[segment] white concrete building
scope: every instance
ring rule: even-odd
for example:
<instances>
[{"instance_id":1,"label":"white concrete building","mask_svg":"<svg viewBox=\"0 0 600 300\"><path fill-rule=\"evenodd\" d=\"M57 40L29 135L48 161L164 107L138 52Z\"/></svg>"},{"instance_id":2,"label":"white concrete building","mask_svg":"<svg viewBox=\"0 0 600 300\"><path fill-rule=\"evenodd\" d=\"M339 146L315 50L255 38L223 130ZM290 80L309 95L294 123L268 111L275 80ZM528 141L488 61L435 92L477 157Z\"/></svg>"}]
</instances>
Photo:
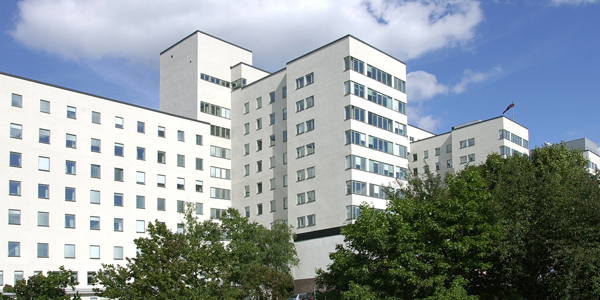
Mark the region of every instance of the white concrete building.
<instances>
[{"instance_id":1,"label":"white concrete building","mask_svg":"<svg viewBox=\"0 0 600 300\"><path fill-rule=\"evenodd\" d=\"M597 144L586 138L582 138L574 140L565 142L567 147L574 149L579 149L583 150L583 156L589 160L587 166L590 172L594 172L599 169L600 161L600 155L598 152L598 148Z\"/></svg>"},{"instance_id":2,"label":"white concrete building","mask_svg":"<svg viewBox=\"0 0 600 300\"><path fill-rule=\"evenodd\" d=\"M482 121L478 120L454 126L451 131L442 134L426 137L414 127L409 128L409 135L415 130L420 138L411 143L410 162L410 169L413 174L421 174L425 172L425 168L429 168L433 172L437 172L442 175L463 169L468 164L478 164L486 160L488 154L495 153L508 156L513 155L529 155L529 133L527 128L503 116Z\"/></svg>"},{"instance_id":3,"label":"white concrete building","mask_svg":"<svg viewBox=\"0 0 600 300\"><path fill-rule=\"evenodd\" d=\"M162 221L172 230L178 230L184 202L196 203L197 213L202 219L219 216L220 212L230 206L231 200L210 197L210 189L230 187L229 181L224 184L210 177L209 166L229 165L230 160L211 156L211 144L219 145L221 138L211 136L211 124L6 74L0 74L0 129L2 161L0 176L0 233L0 285L14 284L15 280L26 278L39 271L57 270L60 265L77 272L80 293L89 294L91 287L87 283L88 272L100 270L101 263L124 264L124 257L134 257L136 249L133 240L144 235L148 222Z\"/></svg>"}]
</instances>

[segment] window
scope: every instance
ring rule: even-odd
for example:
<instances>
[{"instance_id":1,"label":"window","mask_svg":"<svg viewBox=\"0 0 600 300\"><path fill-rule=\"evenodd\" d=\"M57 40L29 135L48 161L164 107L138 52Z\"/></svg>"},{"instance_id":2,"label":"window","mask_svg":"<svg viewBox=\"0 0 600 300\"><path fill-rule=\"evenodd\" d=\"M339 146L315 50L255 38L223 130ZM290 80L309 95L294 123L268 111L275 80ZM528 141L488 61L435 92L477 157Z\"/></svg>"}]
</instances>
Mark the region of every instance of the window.
<instances>
[{"instance_id":1,"label":"window","mask_svg":"<svg viewBox=\"0 0 600 300\"><path fill-rule=\"evenodd\" d=\"M114 193L114 206L123 206L123 194L119 193Z\"/></svg>"},{"instance_id":2,"label":"window","mask_svg":"<svg viewBox=\"0 0 600 300\"><path fill-rule=\"evenodd\" d=\"M283 118L283 120L286 120L287 118L287 108L284 108L282 112Z\"/></svg>"},{"instance_id":3,"label":"window","mask_svg":"<svg viewBox=\"0 0 600 300\"><path fill-rule=\"evenodd\" d=\"M250 166L251 165L247 164L245 165L244 166L244 176L248 176L250 172Z\"/></svg>"},{"instance_id":4,"label":"window","mask_svg":"<svg viewBox=\"0 0 600 300\"><path fill-rule=\"evenodd\" d=\"M91 178L100 178L101 172L100 165L96 165L92 164L91 167Z\"/></svg>"},{"instance_id":5,"label":"window","mask_svg":"<svg viewBox=\"0 0 600 300\"><path fill-rule=\"evenodd\" d=\"M249 133L250 127L249 123L250 122L244 124L244 135L250 134Z\"/></svg>"},{"instance_id":6,"label":"window","mask_svg":"<svg viewBox=\"0 0 600 300\"><path fill-rule=\"evenodd\" d=\"M440 170L440 164L441 163L437 162L435 164L435 170L438 171Z\"/></svg>"},{"instance_id":7,"label":"window","mask_svg":"<svg viewBox=\"0 0 600 300\"><path fill-rule=\"evenodd\" d=\"M50 142L50 130L43 129L39 129L39 143L44 143L49 144Z\"/></svg>"},{"instance_id":8,"label":"window","mask_svg":"<svg viewBox=\"0 0 600 300\"><path fill-rule=\"evenodd\" d=\"M14 279L15 285L16 285L18 281L20 281L24 279L23 276L23 271L15 271L14 273L14 277L15 281Z\"/></svg>"},{"instance_id":9,"label":"window","mask_svg":"<svg viewBox=\"0 0 600 300\"><path fill-rule=\"evenodd\" d=\"M446 144L446 153L451 153L452 151L452 144L448 144L447 146Z\"/></svg>"},{"instance_id":10,"label":"window","mask_svg":"<svg viewBox=\"0 0 600 300\"><path fill-rule=\"evenodd\" d=\"M67 214L65 216L65 228L75 228L75 215Z\"/></svg>"},{"instance_id":11,"label":"window","mask_svg":"<svg viewBox=\"0 0 600 300\"><path fill-rule=\"evenodd\" d=\"M217 188L211 187L211 198L222 199L227 200L231 200L231 195L230 197L231 191L232 190L227 189Z\"/></svg>"},{"instance_id":12,"label":"window","mask_svg":"<svg viewBox=\"0 0 600 300\"><path fill-rule=\"evenodd\" d=\"M14 167L21 167L21 153L11 152L10 153L9 162L9 166Z\"/></svg>"},{"instance_id":13,"label":"window","mask_svg":"<svg viewBox=\"0 0 600 300\"><path fill-rule=\"evenodd\" d=\"M310 73L305 76L306 78L306 85L312 84L314 81L314 73Z\"/></svg>"},{"instance_id":14,"label":"window","mask_svg":"<svg viewBox=\"0 0 600 300\"><path fill-rule=\"evenodd\" d=\"M345 94L352 94L361 97L361 98L365 98L365 88L364 86L351 81L346 81L345 84Z\"/></svg>"},{"instance_id":15,"label":"window","mask_svg":"<svg viewBox=\"0 0 600 300\"><path fill-rule=\"evenodd\" d=\"M76 148L76 135L68 134L66 134L66 147L71 148Z\"/></svg>"},{"instance_id":16,"label":"window","mask_svg":"<svg viewBox=\"0 0 600 300\"><path fill-rule=\"evenodd\" d=\"M185 167L185 156L183 155L178 154L177 157L177 166L180 167Z\"/></svg>"},{"instance_id":17,"label":"window","mask_svg":"<svg viewBox=\"0 0 600 300\"><path fill-rule=\"evenodd\" d=\"M298 89L304 87L304 75L303 77L297 78L296 81L296 89Z\"/></svg>"},{"instance_id":18,"label":"window","mask_svg":"<svg viewBox=\"0 0 600 300\"><path fill-rule=\"evenodd\" d=\"M177 204L176 211L179 213L183 213L184 211L185 206L185 202L181 200L177 200Z\"/></svg>"},{"instance_id":19,"label":"window","mask_svg":"<svg viewBox=\"0 0 600 300\"><path fill-rule=\"evenodd\" d=\"M196 145L203 145L203 140L202 135L198 135L197 133L196 138Z\"/></svg>"},{"instance_id":20,"label":"window","mask_svg":"<svg viewBox=\"0 0 600 300\"><path fill-rule=\"evenodd\" d=\"M50 171L50 158L40 156L38 159L39 167L37 168L41 171Z\"/></svg>"},{"instance_id":21,"label":"window","mask_svg":"<svg viewBox=\"0 0 600 300\"><path fill-rule=\"evenodd\" d=\"M20 255L20 242L8 242L8 256L11 257L19 257Z\"/></svg>"},{"instance_id":22,"label":"window","mask_svg":"<svg viewBox=\"0 0 600 300\"><path fill-rule=\"evenodd\" d=\"M122 232L123 230L123 219L119 218L115 218L114 221L114 231L118 232Z\"/></svg>"},{"instance_id":23,"label":"window","mask_svg":"<svg viewBox=\"0 0 600 300\"><path fill-rule=\"evenodd\" d=\"M19 181L9 181L9 195L21 196L21 182Z\"/></svg>"},{"instance_id":24,"label":"window","mask_svg":"<svg viewBox=\"0 0 600 300\"><path fill-rule=\"evenodd\" d=\"M465 140L463 140L459 142L459 148L463 148L467 147L467 141Z\"/></svg>"},{"instance_id":25,"label":"window","mask_svg":"<svg viewBox=\"0 0 600 300\"><path fill-rule=\"evenodd\" d=\"M367 191L366 184L365 182L355 181L347 181L346 184L346 193L349 194L367 195Z\"/></svg>"},{"instance_id":26,"label":"window","mask_svg":"<svg viewBox=\"0 0 600 300\"><path fill-rule=\"evenodd\" d=\"M248 155L249 153L249 143L245 144L244 145L244 155Z\"/></svg>"},{"instance_id":27,"label":"window","mask_svg":"<svg viewBox=\"0 0 600 300\"><path fill-rule=\"evenodd\" d=\"M276 159L275 161L275 156L273 156L269 158L269 168L273 168L275 167Z\"/></svg>"},{"instance_id":28,"label":"window","mask_svg":"<svg viewBox=\"0 0 600 300\"><path fill-rule=\"evenodd\" d=\"M90 230L100 230L100 217L95 216L91 216L90 219Z\"/></svg>"},{"instance_id":29,"label":"window","mask_svg":"<svg viewBox=\"0 0 600 300\"><path fill-rule=\"evenodd\" d=\"M250 217L250 208L251 207L247 206L243 209L245 209L245 217L248 218Z\"/></svg>"},{"instance_id":30,"label":"window","mask_svg":"<svg viewBox=\"0 0 600 300\"><path fill-rule=\"evenodd\" d=\"M76 192L75 194L76 189L71 187L65 187L65 201L75 201L76 199Z\"/></svg>"},{"instance_id":31,"label":"window","mask_svg":"<svg viewBox=\"0 0 600 300\"><path fill-rule=\"evenodd\" d=\"M157 210L160 211L165 211L166 207L165 203L165 199L163 198L157 198Z\"/></svg>"},{"instance_id":32,"label":"window","mask_svg":"<svg viewBox=\"0 0 600 300\"><path fill-rule=\"evenodd\" d=\"M305 180L306 176L305 173L305 169L301 169L303 170L298 170L297 173L297 181L301 181Z\"/></svg>"},{"instance_id":33,"label":"window","mask_svg":"<svg viewBox=\"0 0 600 300\"><path fill-rule=\"evenodd\" d=\"M464 164L467 163L467 156L461 156L460 159L460 164Z\"/></svg>"},{"instance_id":34,"label":"window","mask_svg":"<svg viewBox=\"0 0 600 300\"><path fill-rule=\"evenodd\" d=\"M75 175L76 173L76 162L67 160L66 163L66 174L70 174Z\"/></svg>"},{"instance_id":35,"label":"window","mask_svg":"<svg viewBox=\"0 0 600 300\"><path fill-rule=\"evenodd\" d=\"M262 182L259 182L256 184L257 194L261 194L262 192Z\"/></svg>"},{"instance_id":36,"label":"window","mask_svg":"<svg viewBox=\"0 0 600 300\"><path fill-rule=\"evenodd\" d=\"M92 111L92 123L97 124L101 124L101 113Z\"/></svg>"},{"instance_id":37,"label":"window","mask_svg":"<svg viewBox=\"0 0 600 300\"><path fill-rule=\"evenodd\" d=\"M114 168L114 180L122 182L123 180L123 169L119 168Z\"/></svg>"},{"instance_id":38,"label":"window","mask_svg":"<svg viewBox=\"0 0 600 300\"><path fill-rule=\"evenodd\" d=\"M213 125L211 125L211 135L223 138L230 139L230 129L217 126Z\"/></svg>"},{"instance_id":39,"label":"window","mask_svg":"<svg viewBox=\"0 0 600 300\"><path fill-rule=\"evenodd\" d=\"M145 184L145 172L137 171L136 174L136 183L139 184Z\"/></svg>"},{"instance_id":40,"label":"window","mask_svg":"<svg viewBox=\"0 0 600 300\"><path fill-rule=\"evenodd\" d=\"M285 197L283 199L283 209L288 209L288 199L289 198Z\"/></svg>"},{"instance_id":41,"label":"window","mask_svg":"<svg viewBox=\"0 0 600 300\"><path fill-rule=\"evenodd\" d=\"M310 215L308 215L307 218L308 223L307 226L315 226L316 224L316 215L314 214Z\"/></svg>"},{"instance_id":42,"label":"window","mask_svg":"<svg viewBox=\"0 0 600 300\"><path fill-rule=\"evenodd\" d=\"M4 285L3 278L3 271L0 270L0 286Z\"/></svg>"},{"instance_id":43,"label":"window","mask_svg":"<svg viewBox=\"0 0 600 300\"><path fill-rule=\"evenodd\" d=\"M258 203L260 204L257 204L257 215L262 215L263 211L262 207L262 203Z\"/></svg>"},{"instance_id":44,"label":"window","mask_svg":"<svg viewBox=\"0 0 600 300\"><path fill-rule=\"evenodd\" d=\"M15 107L22 107L22 95L14 94L12 94L12 100L11 105Z\"/></svg>"},{"instance_id":45,"label":"window","mask_svg":"<svg viewBox=\"0 0 600 300\"><path fill-rule=\"evenodd\" d=\"M286 98L287 96L287 86L284 86L282 89L282 98Z\"/></svg>"},{"instance_id":46,"label":"window","mask_svg":"<svg viewBox=\"0 0 600 300\"><path fill-rule=\"evenodd\" d=\"M137 220L136 223L136 232L139 233L144 233L145 231L145 221L141 220Z\"/></svg>"},{"instance_id":47,"label":"window","mask_svg":"<svg viewBox=\"0 0 600 300\"><path fill-rule=\"evenodd\" d=\"M475 144L475 138L471 138L467 140L468 143L468 147L474 146Z\"/></svg>"},{"instance_id":48,"label":"window","mask_svg":"<svg viewBox=\"0 0 600 300\"><path fill-rule=\"evenodd\" d=\"M123 247L121 246L114 246L114 259L117 260L123 260Z\"/></svg>"},{"instance_id":49,"label":"window","mask_svg":"<svg viewBox=\"0 0 600 300\"><path fill-rule=\"evenodd\" d=\"M270 120L269 124L270 122L270 126L271 125L275 124L275 117L276 119L275 113L271 113L269 116Z\"/></svg>"},{"instance_id":50,"label":"window","mask_svg":"<svg viewBox=\"0 0 600 300\"><path fill-rule=\"evenodd\" d=\"M275 102L275 91L271 92L269 94L269 103L271 103Z\"/></svg>"},{"instance_id":51,"label":"window","mask_svg":"<svg viewBox=\"0 0 600 300\"><path fill-rule=\"evenodd\" d=\"M256 130L260 130L262 127L262 118L258 118L256 121Z\"/></svg>"},{"instance_id":52,"label":"window","mask_svg":"<svg viewBox=\"0 0 600 300\"><path fill-rule=\"evenodd\" d=\"M301 111L305 109L305 100L303 99L296 102L296 112L297 112Z\"/></svg>"},{"instance_id":53,"label":"window","mask_svg":"<svg viewBox=\"0 0 600 300\"><path fill-rule=\"evenodd\" d=\"M305 123L299 123L301 124L297 124L296 127L297 131L297 135L303 134L305 131Z\"/></svg>"},{"instance_id":54,"label":"window","mask_svg":"<svg viewBox=\"0 0 600 300\"><path fill-rule=\"evenodd\" d=\"M276 182L275 178L271 178L269 184L270 190L274 190L276 187Z\"/></svg>"},{"instance_id":55,"label":"window","mask_svg":"<svg viewBox=\"0 0 600 300\"><path fill-rule=\"evenodd\" d=\"M305 221L305 217L303 216L297 218L298 228L304 228L306 225Z\"/></svg>"},{"instance_id":56,"label":"window","mask_svg":"<svg viewBox=\"0 0 600 300\"><path fill-rule=\"evenodd\" d=\"M203 203L201 203L197 202L196 204L195 202L195 213L198 215L203 215Z\"/></svg>"},{"instance_id":57,"label":"window","mask_svg":"<svg viewBox=\"0 0 600 300\"><path fill-rule=\"evenodd\" d=\"M76 109L75 107L67 106L67 118L77 119L76 118Z\"/></svg>"},{"instance_id":58,"label":"window","mask_svg":"<svg viewBox=\"0 0 600 300\"><path fill-rule=\"evenodd\" d=\"M452 159L448 160L447 161L447 168L452 168Z\"/></svg>"},{"instance_id":59,"label":"window","mask_svg":"<svg viewBox=\"0 0 600 300\"><path fill-rule=\"evenodd\" d=\"M424 159L429 158L429 154L428 150L424 150Z\"/></svg>"},{"instance_id":60,"label":"window","mask_svg":"<svg viewBox=\"0 0 600 300\"><path fill-rule=\"evenodd\" d=\"M121 156L121 158L124 154L124 145L120 143L115 143L114 148L114 155L117 156Z\"/></svg>"},{"instance_id":61,"label":"window","mask_svg":"<svg viewBox=\"0 0 600 300\"><path fill-rule=\"evenodd\" d=\"M270 136L270 147L271 147L275 146L276 142L276 137L274 134Z\"/></svg>"},{"instance_id":62,"label":"window","mask_svg":"<svg viewBox=\"0 0 600 300\"><path fill-rule=\"evenodd\" d=\"M91 151L94 152L100 152L101 150L101 140L92 138L91 141Z\"/></svg>"},{"instance_id":63,"label":"window","mask_svg":"<svg viewBox=\"0 0 600 300\"><path fill-rule=\"evenodd\" d=\"M228 119L230 119L230 109L225 108L220 106L204 102L200 102L200 111L209 114L221 117Z\"/></svg>"},{"instance_id":64,"label":"window","mask_svg":"<svg viewBox=\"0 0 600 300\"><path fill-rule=\"evenodd\" d=\"M48 253L49 251L48 247L49 247L48 243L37 243L37 257L40 258L47 258L49 257Z\"/></svg>"},{"instance_id":65,"label":"window","mask_svg":"<svg viewBox=\"0 0 600 300\"><path fill-rule=\"evenodd\" d=\"M165 164L166 162L166 153L162 151L158 151L157 154L157 162L160 163Z\"/></svg>"},{"instance_id":66,"label":"window","mask_svg":"<svg viewBox=\"0 0 600 300\"><path fill-rule=\"evenodd\" d=\"M9 209L8 212L8 224L15 225L20 225L21 223L21 211L19 210L13 210Z\"/></svg>"},{"instance_id":67,"label":"window","mask_svg":"<svg viewBox=\"0 0 600 300\"><path fill-rule=\"evenodd\" d=\"M313 190L314 191L309 191L305 194L307 194L307 202L314 202L316 200L315 195L315 191Z\"/></svg>"},{"instance_id":68,"label":"window","mask_svg":"<svg viewBox=\"0 0 600 300\"><path fill-rule=\"evenodd\" d=\"M288 177L287 175L283 175L283 187L287 187L288 185Z\"/></svg>"},{"instance_id":69,"label":"window","mask_svg":"<svg viewBox=\"0 0 600 300\"><path fill-rule=\"evenodd\" d=\"M184 131L179 131L178 129L177 134L177 140L180 141L184 142L185 140L185 135Z\"/></svg>"},{"instance_id":70,"label":"window","mask_svg":"<svg viewBox=\"0 0 600 300\"><path fill-rule=\"evenodd\" d=\"M348 70L351 69L362 74L364 74L364 62L350 56L348 56L344 58L344 70Z\"/></svg>"},{"instance_id":71,"label":"window","mask_svg":"<svg viewBox=\"0 0 600 300\"><path fill-rule=\"evenodd\" d=\"M244 197L249 197L250 195L250 187L251 186L247 185L245 186L244 187Z\"/></svg>"},{"instance_id":72,"label":"window","mask_svg":"<svg viewBox=\"0 0 600 300\"><path fill-rule=\"evenodd\" d=\"M211 219L219 219L222 217L226 216L226 210L224 209L211 208Z\"/></svg>"},{"instance_id":73,"label":"window","mask_svg":"<svg viewBox=\"0 0 600 300\"><path fill-rule=\"evenodd\" d=\"M244 114L250 113L249 112L249 102L245 102L244 105Z\"/></svg>"},{"instance_id":74,"label":"window","mask_svg":"<svg viewBox=\"0 0 600 300\"><path fill-rule=\"evenodd\" d=\"M145 133L145 123L140 121L137 121L137 132L140 133Z\"/></svg>"},{"instance_id":75,"label":"window","mask_svg":"<svg viewBox=\"0 0 600 300\"><path fill-rule=\"evenodd\" d=\"M230 171L231 170L222 168L214 167L211 166L210 173L211 171L211 177L226 179L231 179L231 176Z\"/></svg>"},{"instance_id":76,"label":"window","mask_svg":"<svg viewBox=\"0 0 600 300\"><path fill-rule=\"evenodd\" d=\"M184 224L182 223L178 223L177 226L177 231L175 231L179 234L183 234L184 230Z\"/></svg>"},{"instance_id":77,"label":"window","mask_svg":"<svg viewBox=\"0 0 600 300\"><path fill-rule=\"evenodd\" d=\"M287 157L287 152L284 152L283 155L282 162L283 160L283 165L286 165L288 160Z\"/></svg>"},{"instance_id":78,"label":"window","mask_svg":"<svg viewBox=\"0 0 600 300\"><path fill-rule=\"evenodd\" d=\"M145 196L136 195L136 208L141 209L145 209Z\"/></svg>"},{"instance_id":79,"label":"window","mask_svg":"<svg viewBox=\"0 0 600 300\"><path fill-rule=\"evenodd\" d=\"M308 179L316 177L315 176L315 167L313 166L314 167L310 167L306 169L307 173L307 177Z\"/></svg>"},{"instance_id":80,"label":"window","mask_svg":"<svg viewBox=\"0 0 600 300\"><path fill-rule=\"evenodd\" d=\"M162 138L166 137L165 127L161 126L158 126L158 137L164 137Z\"/></svg>"},{"instance_id":81,"label":"window","mask_svg":"<svg viewBox=\"0 0 600 300\"><path fill-rule=\"evenodd\" d=\"M270 203L270 212L275 212L276 210L276 200L271 200Z\"/></svg>"},{"instance_id":82,"label":"window","mask_svg":"<svg viewBox=\"0 0 600 300\"><path fill-rule=\"evenodd\" d=\"M475 154L469 154L468 157L468 162L474 162L475 160Z\"/></svg>"},{"instance_id":83,"label":"window","mask_svg":"<svg viewBox=\"0 0 600 300\"><path fill-rule=\"evenodd\" d=\"M185 188L185 179L183 178L177 178L177 189L180 190L184 190Z\"/></svg>"},{"instance_id":84,"label":"window","mask_svg":"<svg viewBox=\"0 0 600 300\"><path fill-rule=\"evenodd\" d=\"M123 129L123 118L121 117L115 117L115 128L118 128Z\"/></svg>"},{"instance_id":85,"label":"window","mask_svg":"<svg viewBox=\"0 0 600 300\"><path fill-rule=\"evenodd\" d=\"M396 167L396 178L403 179L403 180L407 180L408 178L408 169L400 167Z\"/></svg>"},{"instance_id":86,"label":"window","mask_svg":"<svg viewBox=\"0 0 600 300\"><path fill-rule=\"evenodd\" d=\"M347 220L354 220L359 218L360 214L360 206L352 205L346 207Z\"/></svg>"},{"instance_id":87,"label":"window","mask_svg":"<svg viewBox=\"0 0 600 300\"><path fill-rule=\"evenodd\" d=\"M100 204L100 191L95 190L91 190L90 193L90 203L95 204Z\"/></svg>"},{"instance_id":88,"label":"window","mask_svg":"<svg viewBox=\"0 0 600 300\"><path fill-rule=\"evenodd\" d=\"M49 213L47 212L38 212L38 226L43 227L48 227L49 225Z\"/></svg>"},{"instance_id":89,"label":"window","mask_svg":"<svg viewBox=\"0 0 600 300\"><path fill-rule=\"evenodd\" d=\"M310 131L314 130L315 126L314 123L314 119L313 119L306 121L306 128L307 126L306 130L307 132Z\"/></svg>"},{"instance_id":90,"label":"window","mask_svg":"<svg viewBox=\"0 0 600 300\"><path fill-rule=\"evenodd\" d=\"M15 124L11 123L10 126L10 137L13 138L22 139L22 126L18 124Z\"/></svg>"},{"instance_id":91,"label":"window","mask_svg":"<svg viewBox=\"0 0 600 300\"><path fill-rule=\"evenodd\" d=\"M284 130L283 133L283 141L284 143L287 142L287 130Z\"/></svg>"},{"instance_id":92,"label":"window","mask_svg":"<svg viewBox=\"0 0 600 300\"><path fill-rule=\"evenodd\" d=\"M307 144L306 147L306 153L307 151L306 155L310 155L315 153L315 143L313 142L314 143Z\"/></svg>"},{"instance_id":93,"label":"window","mask_svg":"<svg viewBox=\"0 0 600 300\"><path fill-rule=\"evenodd\" d=\"M196 170L203 170L203 159L201 158L196 158L195 161Z\"/></svg>"},{"instance_id":94,"label":"window","mask_svg":"<svg viewBox=\"0 0 600 300\"><path fill-rule=\"evenodd\" d=\"M100 257L100 246L98 245L91 245L90 248L90 259L99 259Z\"/></svg>"},{"instance_id":95,"label":"window","mask_svg":"<svg viewBox=\"0 0 600 300\"><path fill-rule=\"evenodd\" d=\"M262 97L258 97L256 100L256 109L260 109L262 106Z\"/></svg>"},{"instance_id":96,"label":"window","mask_svg":"<svg viewBox=\"0 0 600 300\"><path fill-rule=\"evenodd\" d=\"M40 112L46 113L50 113L50 102L45 100L40 100Z\"/></svg>"},{"instance_id":97,"label":"window","mask_svg":"<svg viewBox=\"0 0 600 300\"><path fill-rule=\"evenodd\" d=\"M435 148L435 156L439 156L440 154L440 147L436 147L438 148Z\"/></svg>"},{"instance_id":98,"label":"window","mask_svg":"<svg viewBox=\"0 0 600 300\"><path fill-rule=\"evenodd\" d=\"M38 184L38 198L47 199L49 198L49 185L45 184Z\"/></svg>"},{"instance_id":99,"label":"window","mask_svg":"<svg viewBox=\"0 0 600 300\"><path fill-rule=\"evenodd\" d=\"M95 272L91 271L88 271L87 274L87 285L90 286L94 284L95 278ZM98 300L93 298L92 298L89 300Z\"/></svg>"},{"instance_id":100,"label":"window","mask_svg":"<svg viewBox=\"0 0 600 300\"><path fill-rule=\"evenodd\" d=\"M262 171L262 160L258 160L260 161L257 161L257 173Z\"/></svg>"}]
</instances>

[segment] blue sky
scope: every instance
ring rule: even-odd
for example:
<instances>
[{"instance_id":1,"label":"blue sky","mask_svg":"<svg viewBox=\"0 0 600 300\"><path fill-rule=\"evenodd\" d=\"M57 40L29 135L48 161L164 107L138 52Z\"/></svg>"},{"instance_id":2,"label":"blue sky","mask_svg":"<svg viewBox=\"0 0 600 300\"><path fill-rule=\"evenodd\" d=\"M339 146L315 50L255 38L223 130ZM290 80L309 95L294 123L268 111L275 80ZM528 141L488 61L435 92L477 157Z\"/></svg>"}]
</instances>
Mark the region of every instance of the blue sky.
<instances>
[{"instance_id":1,"label":"blue sky","mask_svg":"<svg viewBox=\"0 0 600 300\"><path fill-rule=\"evenodd\" d=\"M455 0L408 1L360 0L307 0L289 1L267 0L226 1L188 0L123 0L116 2L100 0L5 0L0 3L0 71L153 108L159 106L159 52L196 30L207 32L253 51L255 66L270 71L280 70L290 60L349 33L406 62L409 109L409 122L439 134L460 123L499 116L510 103L515 102L514 120L530 129L530 147L584 137L600 144L600 130L596 130L596 116L600 108L600 0L497 0L493 1Z\"/></svg>"}]
</instances>

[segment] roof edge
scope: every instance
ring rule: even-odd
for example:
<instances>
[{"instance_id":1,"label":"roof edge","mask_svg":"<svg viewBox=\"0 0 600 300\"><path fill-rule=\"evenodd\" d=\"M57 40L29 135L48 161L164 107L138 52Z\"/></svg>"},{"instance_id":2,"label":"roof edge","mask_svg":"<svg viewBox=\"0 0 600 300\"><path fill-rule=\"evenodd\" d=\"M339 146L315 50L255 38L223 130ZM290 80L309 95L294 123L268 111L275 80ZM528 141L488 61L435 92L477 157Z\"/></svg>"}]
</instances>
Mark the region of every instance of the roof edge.
<instances>
[{"instance_id":1,"label":"roof edge","mask_svg":"<svg viewBox=\"0 0 600 300\"><path fill-rule=\"evenodd\" d=\"M235 44L222 39L212 35L199 30L197 30L182 39L161 52L160 53L159 55L161 55L169 50L173 48L187 39L198 33L201 33L205 35L218 40L226 43L239 48L248 52L252 53L252 51Z\"/></svg>"}]
</instances>

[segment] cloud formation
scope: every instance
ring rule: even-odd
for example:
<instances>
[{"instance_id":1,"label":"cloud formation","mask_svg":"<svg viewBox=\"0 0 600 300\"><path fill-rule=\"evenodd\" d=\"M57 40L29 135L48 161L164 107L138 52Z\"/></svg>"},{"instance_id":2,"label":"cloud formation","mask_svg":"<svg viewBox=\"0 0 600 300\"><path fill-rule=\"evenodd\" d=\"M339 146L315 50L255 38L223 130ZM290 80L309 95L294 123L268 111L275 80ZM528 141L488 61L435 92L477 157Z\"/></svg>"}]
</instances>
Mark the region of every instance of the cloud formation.
<instances>
[{"instance_id":1,"label":"cloud formation","mask_svg":"<svg viewBox=\"0 0 600 300\"><path fill-rule=\"evenodd\" d=\"M422 107L420 103L418 106L408 108L408 118L411 124L422 129L432 132L436 132L437 129L441 122L441 118L434 118L433 115L421 115Z\"/></svg>"},{"instance_id":2,"label":"cloud formation","mask_svg":"<svg viewBox=\"0 0 600 300\"><path fill-rule=\"evenodd\" d=\"M449 89L445 84L438 83L436 76L427 72L419 70L407 74L407 97L410 102L416 101L420 102L428 100L439 94L446 94Z\"/></svg>"},{"instance_id":3,"label":"cloud formation","mask_svg":"<svg viewBox=\"0 0 600 300\"><path fill-rule=\"evenodd\" d=\"M282 68L285 62L349 33L403 60L415 58L434 50L469 43L474 37L476 26L483 21L483 13L478 0L397 1L375 0L309 0L287 1L271 0L219 1L197 0L125 0L115 1L93 0L23 0L18 3L19 9L14 27L9 33L16 39L31 48L38 49L69 59L79 59L125 58L134 62L158 62L158 54L171 45L196 30L204 31L254 51L257 65L272 69Z\"/></svg>"},{"instance_id":4,"label":"cloud formation","mask_svg":"<svg viewBox=\"0 0 600 300\"><path fill-rule=\"evenodd\" d=\"M555 6L566 5L574 5L589 4L600 3L600 0L551 0L552 4L557 5Z\"/></svg>"},{"instance_id":5,"label":"cloud formation","mask_svg":"<svg viewBox=\"0 0 600 300\"><path fill-rule=\"evenodd\" d=\"M463 93L470 84L475 83L481 82L486 80L490 77L497 74L501 73L502 69L498 66L492 69L491 71L487 72L474 72L468 69L464 71L461 81L452 88L452 92L459 94Z\"/></svg>"}]
</instances>

